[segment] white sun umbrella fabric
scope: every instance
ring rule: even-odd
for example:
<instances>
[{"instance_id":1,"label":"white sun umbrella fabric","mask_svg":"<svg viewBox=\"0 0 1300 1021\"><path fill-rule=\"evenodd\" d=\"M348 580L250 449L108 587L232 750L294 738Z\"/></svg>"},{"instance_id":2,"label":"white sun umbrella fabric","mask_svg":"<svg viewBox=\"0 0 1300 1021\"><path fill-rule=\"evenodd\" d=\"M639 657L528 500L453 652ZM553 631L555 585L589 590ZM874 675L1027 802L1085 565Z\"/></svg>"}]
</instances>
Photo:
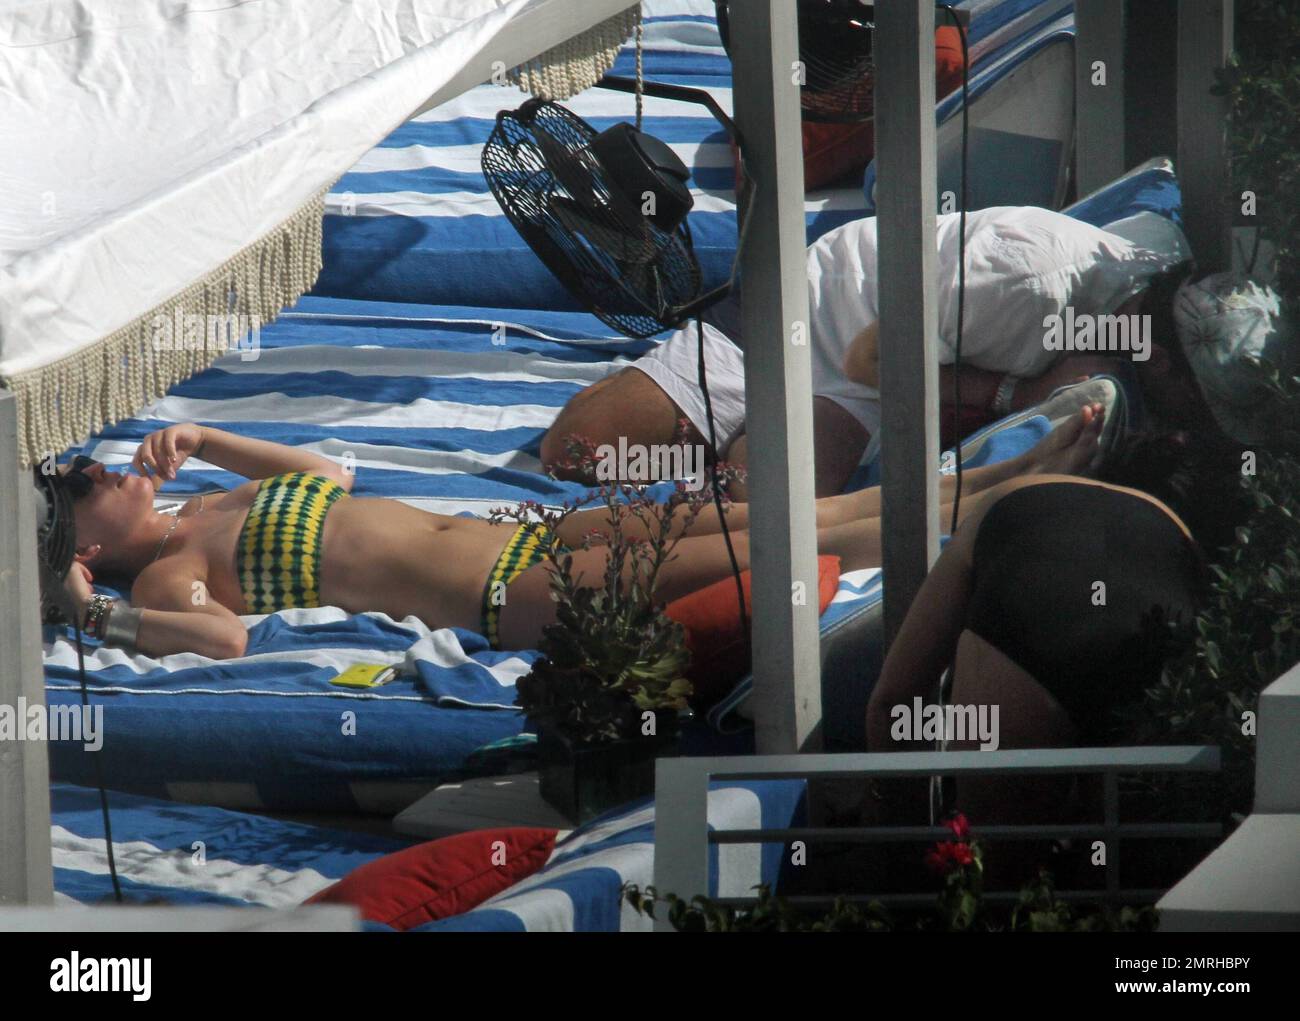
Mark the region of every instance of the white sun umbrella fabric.
<instances>
[{"instance_id":1,"label":"white sun umbrella fabric","mask_svg":"<svg viewBox=\"0 0 1300 1021\"><path fill-rule=\"evenodd\" d=\"M184 315L223 318L238 330L257 317L264 322L310 287L320 267L322 195L354 162L468 65L490 53L522 12L557 0L115 0L110 5L89 0L0 1L0 293L0 381L19 397L19 456L27 465L80 441L104 425L129 415L221 354L205 333L182 329ZM635 24L636 8L593 33L610 58Z\"/></svg>"}]
</instances>

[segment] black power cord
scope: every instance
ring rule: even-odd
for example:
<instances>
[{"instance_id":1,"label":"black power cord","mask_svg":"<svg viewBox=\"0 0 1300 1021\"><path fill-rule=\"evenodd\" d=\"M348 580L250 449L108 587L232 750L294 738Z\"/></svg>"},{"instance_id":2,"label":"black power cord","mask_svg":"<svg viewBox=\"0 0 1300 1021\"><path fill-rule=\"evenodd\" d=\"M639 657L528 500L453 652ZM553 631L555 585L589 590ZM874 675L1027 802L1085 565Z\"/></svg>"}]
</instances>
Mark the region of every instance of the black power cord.
<instances>
[{"instance_id":1,"label":"black power cord","mask_svg":"<svg viewBox=\"0 0 1300 1021\"><path fill-rule=\"evenodd\" d=\"M116 866L109 807L101 763L97 752L94 752L94 769L100 802L101 814L104 828L107 860L115 901L118 905L124 902ZM73 623L76 639L81 700L83 712L89 713L90 707L88 692L88 684L85 666L82 630L79 622L74 619Z\"/></svg>"},{"instance_id":2,"label":"black power cord","mask_svg":"<svg viewBox=\"0 0 1300 1021\"><path fill-rule=\"evenodd\" d=\"M81 701L84 714L89 715L90 707L81 623L75 605L63 586L66 569L61 574L59 568L73 569L75 565L75 525L71 495L59 476L45 477L38 469L33 476L39 502L43 504L43 520L38 523L38 556L43 590L41 610L42 624L71 623L75 633ZM104 829L108 867L116 903L124 903L116 866L109 807L99 754L94 754L94 769Z\"/></svg>"},{"instance_id":3,"label":"black power cord","mask_svg":"<svg viewBox=\"0 0 1300 1021\"><path fill-rule=\"evenodd\" d=\"M955 485L949 535L955 534L957 528L963 478L961 419L961 389L960 382L965 290L965 252L968 193L969 88L969 58L968 41L964 28L952 4L941 4L942 8L953 22L959 35L962 63L961 100L962 114L961 142L960 146L959 225L958 303L953 368L953 428L955 459ZM944 799L943 778L935 777L930 790L931 823L936 821L941 812Z\"/></svg>"},{"instance_id":4,"label":"black power cord","mask_svg":"<svg viewBox=\"0 0 1300 1021\"><path fill-rule=\"evenodd\" d=\"M961 150L960 155L961 171L959 191L959 251L957 317L953 367L953 429L955 456L955 486L949 534L955 533L957 529L963 478L961 420L961 388L960 381L964 312L966 264L965 255L968 187L969 97L969 53L966 32L953 6L945 3L942 7L953 21L959 36L962 60L961 100L962 106Z\"/></svg>"},{"instance_id":5,"label":"black power cord","mask_svg":"<svg viewBox=\"0 0 1300 1021\"><path fill-rule=\"evenodd\" d=\"M722 500L722 485L716 463L721 461L721 453L718 449L715 423L707 380L703 313L697 313L696 320L698 351L698 380L705 406L710 448L713 452L714 460L710 472L713 501L718 514L722 534L729 558L736 586L741 621L746 649L751 649L752 636L740 567L734 549Z\"/></svg>"}]
</instances>

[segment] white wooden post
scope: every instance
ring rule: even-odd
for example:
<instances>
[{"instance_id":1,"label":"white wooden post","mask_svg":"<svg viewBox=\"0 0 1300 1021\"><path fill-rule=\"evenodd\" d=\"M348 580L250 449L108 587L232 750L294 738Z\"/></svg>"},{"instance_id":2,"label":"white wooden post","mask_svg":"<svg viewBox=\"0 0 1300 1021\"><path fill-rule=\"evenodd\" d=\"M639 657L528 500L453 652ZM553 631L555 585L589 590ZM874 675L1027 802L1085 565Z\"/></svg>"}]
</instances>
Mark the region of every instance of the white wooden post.
<instances>
[{"instance_id":1,"label":"white wooden post","mask_svg":"<svg viewBox=\"0 0 1300 1021\"><path fill-rule=\"evenodd\" d=\"M1124 0L1081 0L1075 4L1075 103L1077 194L1086 195L1125 173L1124 39L1125 35Z\"/></svg>"},{"instance_id":2,"label":"white wooden post","mask_svg":"<svg viewBox=\"0 0 1300 1021\"><path fill-rule=\"evenodd\" d=\"M938 552L938 408L936 269L936 216L934 10L930 4L883 3L876 6L875 60L877 65L875 106L879 293L884 616L887 641L891 642Z\"/></svg>"},{"instance_id":3,"label":"white wooden post","mask_svg":"<svg viewBox=\"0 0 1300 1021\"><path fill-rule=\"evenodd\" d=\"M656 761L654 886L658 895L674 894L689 903L695 896L709 896L709 848L706 840L700 837L708 832L708 776L701 778L696 758L662 758ZM655 930L660 932L673 931L668 915L667 904L657 907Z\"/></svg>"},{"instance_id":4,"label":"white wooden post","mask_svg":"<svg viewBox=\"0 0 1300 1021\"><path fill-rule=\"evenodd\" d=\"M1300 927L1300 857L1295 850L1300 838L1300 663L1296 665L1262 691L1258 705L1254 810L1232 834L1158 902L1161 932L1254 931L1296 932Z\"/></svg>"},{"instance_id":5,"label":"white wooden post","mask_svg":"<svg viewBox=\"0 0 1300 1021\"><path fill-rule=\"evenodd\" d=\"M1227 99L1210 95L1215 69L1224 66L1233 46L1233 0L1180 0L1178 7L1177 52L1177 170L1182 190L1184 229L1201 271L1210 272L1228 269L1231 264L1231 222L1229 214L1226 137Z\"/></svg>"},{"instance_id":6,"label":"white wooden post","mask_svg":"<svg viewBox=\"0 0 1300 1021\"><path fill-rule=\"evenodd\" d=\"M0 387L0 500L0 706L11 707L16 716L20 698L30 708L45 709L36 546L36 526L30 472L20 468L17 434L17 402L12 392ZM48 746L42 741L0 740L0 905L49 904L53 901L50 835ZM25 727L25 720L17 720L18 727Z\"/></svg>"},{"instance_id":7,"label":"white wooden post","mask_svg":"<svg viewBox=\"0 0 1300 1021\"><path fill-rule=\"evenodd\" d=\"M1260 813L1287 813L1300 815L1300 664L1296 664L1280 678L1264 689L1259 698L1254 811Z\"/></svg>"},{"instance_id":8,"label":"white wooden post","mask_svg":"<svg viewBox=\"0 0 1300 1021\"><path fill-rule=\"evenodd\" d=\"M747 169L758 187L741 261L743 333L745 356L753 611L754 707L757 751L769 754L810 750L819 743L821 714L810 358L808 344L808 304L799 91L795 76L798 56L795 8L786 0L751 0L732 21L735 122L745 147ZM806 598L797 603L792 597L793 584L801 582Z\"/></svg>"}]
</instances>

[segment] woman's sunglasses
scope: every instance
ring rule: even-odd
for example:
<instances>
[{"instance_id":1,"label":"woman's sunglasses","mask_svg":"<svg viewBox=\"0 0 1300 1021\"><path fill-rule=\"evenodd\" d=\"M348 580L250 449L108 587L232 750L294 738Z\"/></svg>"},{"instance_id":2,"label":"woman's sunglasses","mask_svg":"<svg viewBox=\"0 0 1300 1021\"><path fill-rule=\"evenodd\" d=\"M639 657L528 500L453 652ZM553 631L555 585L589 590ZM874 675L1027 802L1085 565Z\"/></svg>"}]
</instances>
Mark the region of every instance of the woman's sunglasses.
<instances>
[{"instance_id":1,"label":"woman's sunglasses","mask_svg":"<svg viewBox=\"0 0 1300 1021\"><path fill-rule=\"evenodd\" d=\"M74 500L83 497L93 489L94 481L84 473L86 469L93 467L101 463L85 455L77 455L73 459L67 472L62 475L63 483Z\"/></svg>"}]
</instances>

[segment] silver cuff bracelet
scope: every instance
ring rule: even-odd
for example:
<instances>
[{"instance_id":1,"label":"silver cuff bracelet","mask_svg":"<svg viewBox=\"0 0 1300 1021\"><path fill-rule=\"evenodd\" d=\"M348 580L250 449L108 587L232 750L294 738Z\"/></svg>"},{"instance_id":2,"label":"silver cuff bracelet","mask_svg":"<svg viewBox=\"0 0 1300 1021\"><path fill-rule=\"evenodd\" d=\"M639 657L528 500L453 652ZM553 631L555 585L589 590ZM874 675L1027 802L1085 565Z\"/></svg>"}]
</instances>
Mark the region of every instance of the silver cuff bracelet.
<instances>
[{"instance_id":1,"label":"silver cuff bracelet","mask_svg":"<svg viewBox=\"0 0 1300 1021\"><path fill-rule=\"evenodd\" d=\"M136 645L143 609L132 607L124 601L117 600L114 604L103 630L102 640L107 644L133 649Z\"/></svg>"}]
</instances>

